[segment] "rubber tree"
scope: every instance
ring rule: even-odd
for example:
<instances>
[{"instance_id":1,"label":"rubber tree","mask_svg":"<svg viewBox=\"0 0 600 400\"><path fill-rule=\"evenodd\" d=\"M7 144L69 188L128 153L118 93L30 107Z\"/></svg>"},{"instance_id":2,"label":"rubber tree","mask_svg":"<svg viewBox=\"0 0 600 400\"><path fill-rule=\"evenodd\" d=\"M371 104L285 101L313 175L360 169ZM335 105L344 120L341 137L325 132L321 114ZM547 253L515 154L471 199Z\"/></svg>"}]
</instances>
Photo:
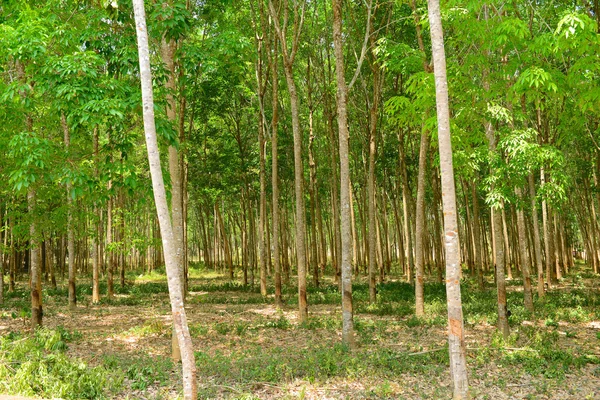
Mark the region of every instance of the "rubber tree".
<instances>
[{"instance_id":1,"label":"rubber tree","mask_svg":"<svg viewBox=\"0 0 600 400\"><path fill-rule=\"evenodd\" d=\"M454 399L465 399L469 397L464 335L464 324L461 298L460 275L460 248L458 232L458 222L456 206L456 197L450 133L450 123L446 61L439 0L428 0L428 7L436 92L436 100L438 127L438 135L442 189L442 197L444 220L444 232L446 256L446 285L448 316L448 337L450 360L450 369Z\"/></svg>"},{"instance_id":2,"label":"rubber tree","mask_svg":"<svg viewBox=\"0 0 600 400\"><path fill-rule=\"evenodd\" d=\"M191 337L189 331L184 304L182 285L180 278L176 244L168 207L165 186L162 174L154 115L154 104L146 19L143 0L133 0L138 47L142 96L144 129L155 203L158 216L167 274L169 294L174 325L181 353L183 376L183 385L184 399L193 400L197 399L197 389L196 368Z\"/></svg>"}]
</instances>

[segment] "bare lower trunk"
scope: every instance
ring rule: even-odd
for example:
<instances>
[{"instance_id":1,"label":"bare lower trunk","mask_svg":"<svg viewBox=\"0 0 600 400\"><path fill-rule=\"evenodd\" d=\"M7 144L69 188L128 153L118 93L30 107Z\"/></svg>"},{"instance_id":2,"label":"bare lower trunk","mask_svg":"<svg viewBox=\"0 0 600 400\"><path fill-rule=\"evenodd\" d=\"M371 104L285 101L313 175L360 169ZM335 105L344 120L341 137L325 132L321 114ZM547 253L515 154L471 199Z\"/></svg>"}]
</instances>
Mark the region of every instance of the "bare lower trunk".
<instances>
[{"instance_id":1,"label":"bare lower trunk","mask_svg":"<svg viewBox=\"0 0 600 400\"><path fill-rule=\"evenodd\" d=\"M474 245L475 266L477 273L477 277L479 288L482 289L484 288L483 265L482 249L483 245L481 239L480 218L479 203L479 199L477 195L477 190L476 185L474 182L471 186L471 191L473 206L473 211L474 225L473 229L474 237Z\"/></svg>"},{"instance_id":2,"label":"bare lower trunk","mask_svg":"<svg viewBox=\"0 0 600 400\"><path fill-rule=\"evenodd\" d=\"M423 290L424 280L424 241L426 237L426 233L424 228L425 222L425 184L427 160L427 155L430 142L430 135L428 131L423 129L421 136L417 192L416 217L415 242L416 259L415 268L416 281L415 282L416 308L416 314L419 318L424 315L424 294Z\"/></svg>"},{"instance_id":3,"label":"bare lower trunk","mask_svg":"<svg viewBox=\"0 0 600 400\"><path fill-rule=\"evenodd\" d=\"M75 248L75 244L73 228L72 205L73 201L71 195L72 185L69 181L66 186L67 198L67 241L68 263L68 303L71 310L75 309L77 300L76 297ZM67 152L70 146L70 133L64 113L61 113L61 120L64 136L64 144Z\"/></svg>"},{"instance_id":4,"label":"bare lower trunk","mask_svg":"<svg viewBox=\"0 0 600 400\"><path fill-rule=\"evenodd\" d=\"M92 303L97 303L100 301L99 278L99 242L99 218L98 207L94 205L94 217L92 221L92 224L94 228L94 232L92 236ZM94 160L95 164L95 175L98 176L98 128L95 127L93 133Z\"/></svg>"},{"instance_id":5,"label":"bare lower trunk","mask_svg":"<svg viewBox=\"0 0 600 400\"><path fill-rule=\"evenodd\" d=\"M527 256L527 243L524 213L522 209L517 209L517 218L519 242L519 247L524 288L524 300L525 308L533 313L533 306L532 289L530 271L530 263ZM522 193L521 188L516 188L515 193L518 199L522 199Z\"/></svg>"},{"instance_id":6,"label":"bare lower trunk","mask_svg":"<svg viewBox=\"0 0 600 400\"><path fill-rule=\"evenodd\" d=\"M533 173L530 171L528 178L530 200L531 204L533 227L533 237L537 275L537 291L540 298L544 297L545 293L544 286L543 269L541 245L538 214L537 211L537 204L535 186Z\"/></svg>"},{"instance_id":7,"label":"bare lower trunk","mask_svg":"<svg viewBox=\"0 0 600 400\"><path fill-rule=\"evenodd\" d=\"M170 299L174 325L181 350L183 371L183 385L184 399L193 400L197 399L197 388L196 369L191 338L188 328L183 296L182 283L180 276L180 265L178 264L177 245L170 219L160 160L159 150L154 119L154 104L152 90L152 80L150 66L146 20L143 0L133 0L138 44L142 90L144 128L155 201L160 226L164 252Z\"/></svg>"},{"instance_id":8,"label":"bare lower trunk","mask_svg":"<svg viewBox=\"0 0 600 400\"><path fill-rule=\"evenodd\" d=\"M442 194L444 214L444 222L446 257L446 285L448 312L448 335L450 358L450 368L453 387L453 399L468 399L468 383L464 336L464 330L460 284L460 254L456 208L456 199L450 133L450 123L446 66L439 0L428 0L428 5L435 79L441 176L442 180Z\"/></svg>"},{"instance_id":9,"label":"bare lower trunk","mask_svg":"<svg viewBox=\"0 0 600 400\"><path fill-rule=\"evenodd\" d=\"M549 289L552 283L551 279L552 275L552 256L551 258L552 251L549 222L548 221L548 213L546 200L542 200L542 219L544 242L545 263L546 273L546 283ZM540 174L541 178L541 186L544 187L546 180L544 168L541 168Z\"/></svg>"},{"instance_id":10,"label":"bare lower trunk","mask_svg":"<svg viewBox=\"0 0 600 400\"><path fill-rule=\"evenodd\" d=\"M369 247L368 258L368 265L370 302L373 303L376 301L376 217L375 194L375 163L376 141L376 129L374 125L373 119L376 120L377 116L371 115L371 129L369 143L369 165L367 181L368 201L368 243ZM372 110L370 114L374 114Z\"/></svg>"},{"instance_id":11,"label":"bare lower trunk","mask_svg":"<svg viewBox=\"0 0 600 400\"><path fill-rule=\"evenodd\" d=\"M272 87L272 119L271 123L272 133L271 137L272 153L272 240L274 264L275 276L275 304L278 308L282 306L282 280L281 276L280 241L279 217L280 213L279 206L278 164L278 142L277 138L278 120L278 113L279 109L278 102L278 66L275 60L277 60L277 39L273 37L273 57L271 61Z\"/></svg>"},{"instance_id":12,"label":"bare lower trunk","mask_svg":"<svg viewBox=\"0 0 600 400\"><path fill-rule=\"evenodd\" d=\"M35 219L33 215L36 204L36 193L34 189L30 188L27 195L28 201L28 211L33 217L30 226L30 265L31 281L30 285L31 293L31 327L34 329L42 325L43 310L42 303L41 278L40 263L40 250L38 234Z\"/></svg>"}]
</instances>

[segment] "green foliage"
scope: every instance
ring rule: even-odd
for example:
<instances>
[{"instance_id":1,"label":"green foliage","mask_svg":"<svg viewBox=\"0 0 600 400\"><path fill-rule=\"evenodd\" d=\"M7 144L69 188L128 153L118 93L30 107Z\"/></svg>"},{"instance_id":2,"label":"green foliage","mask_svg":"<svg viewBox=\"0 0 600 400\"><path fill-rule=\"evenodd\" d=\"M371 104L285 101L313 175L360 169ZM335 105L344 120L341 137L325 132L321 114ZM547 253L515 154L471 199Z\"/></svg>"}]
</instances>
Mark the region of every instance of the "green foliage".
<instances>
[{"instance_id":1,"label":"green foliage","mask_svg":"<svg viewBox=\"0 0 600 400\"><path fill-rule=\"evenodd\" d=\"M2 393L31 396L56 397L68 399L102 399L121 387L123 378L117 373L111 373L103 367L92 367L79 360L71 358L65 354L68 342L81 337L79 333L70 333L61 328L54 330L42 328L37 330L32 336L23 336L16 334L6 335L0 338L0 384Z\"/></svg>"}]
</instances>

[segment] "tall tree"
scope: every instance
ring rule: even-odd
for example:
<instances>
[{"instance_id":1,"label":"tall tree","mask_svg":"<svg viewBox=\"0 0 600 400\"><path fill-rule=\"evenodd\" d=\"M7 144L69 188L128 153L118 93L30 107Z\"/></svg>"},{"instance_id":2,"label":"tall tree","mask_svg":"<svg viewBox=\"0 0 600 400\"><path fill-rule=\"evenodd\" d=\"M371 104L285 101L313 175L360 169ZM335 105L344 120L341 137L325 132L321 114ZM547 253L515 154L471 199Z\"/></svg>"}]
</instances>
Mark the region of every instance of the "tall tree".
<instances>
[{"instance_id":1,"label":"tall tree","mask_svg":"<svg viewBox=\"0 0 600 400\"><path fill-rule=\"evenodd\" d=\"M454 399L468 399L468 383L464 334L464 324L461 298L460 277L460 251L456 205L456 196L450 132L450 120L448 94L448 85L446 71L446 60L443 33L439 0L428 0L428 7L434 69L438 126L438 136L442 185L442 193L444 217L444 232L446 255L446 285L448 316L448 336L450 359L450 368Z\"/></svg>"},{"instance_id":2,"label":"tall tree","mask_svg":"<svg viewBox=\"0 0 600 400\"><path fill-rule=\"evenodd\" d=\"M336 68L337 98L338 129L339 141L340 169L340 205L341 233L341 257L342 289L342 340L350 346L354 346L354 332L352 290L352 245L351 222L350 179L349 156L349 135L347 109L348 101L348 87L346 83L344 61L342 30L342 0L333 0L333 37Z\"/></svg>"},{"instance_id":3,"label":"tall tree","mask_svg":"<svg viewBox=\"0 0 600 400\"><path fill-rule=\"evenodd\" d=\"M178 262L177 249L167 202L166 192L163 179L154 116L154 105L147 30L144 4L144 0L133 0L138 47L142 96L144 129L149 163L155 202L159 221L166 267L170 300L174 325L181 353L183 372L183 379L184 399L189 400L195 400L197 396L197 389L196 368L192 343L189 331L184 303L182 285L180 277L180 266Z\"/></svg>"},{"instance_id":4,"label":"tall tree","mask_svg":"<svg viewBox=\"0 0 600 400\"><path fill-rule=\"evenodd\" d=\"M300 322L305 322L308 317L308 309L306 283L306 234L303 175L302 144L302 131L300 125L300 101L294 76L293 66L298 51L300 36L304 21L306 3L296 0L292 1L293 15L293 22L291 44L291 50L288 46L288 34L289 10L287 0L279 5L282 9L284 23L280 25L280 17L272 0L269 0L269 9L281 48L285 78L287 83L291 106L292 127L294 146L294 186L296 210L296 256L298 277L299 315Z\"/></svg>"}]
</instances>

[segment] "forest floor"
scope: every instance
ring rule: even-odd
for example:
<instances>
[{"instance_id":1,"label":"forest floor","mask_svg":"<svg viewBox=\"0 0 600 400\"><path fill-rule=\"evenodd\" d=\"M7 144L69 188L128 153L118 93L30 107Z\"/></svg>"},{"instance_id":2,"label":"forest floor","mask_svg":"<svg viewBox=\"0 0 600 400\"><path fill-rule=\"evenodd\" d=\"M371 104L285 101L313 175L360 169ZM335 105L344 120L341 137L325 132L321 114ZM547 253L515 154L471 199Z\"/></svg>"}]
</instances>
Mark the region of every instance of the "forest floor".
<instances>
[{"instance_id":1,"label":"forest floor","mask_svg":"<svg viewBox=\"0 0 600 400\"><path fill-rule=\"evenodd\" d=\"M335 285L328 283L309 288L309 322L298 325L296 289L290 286L284 293L285 307L280 311L273 306L273 295L263 298L256 287L245 287L211 271L192 269L187 309L198 369L199 399L446 399L451 397L445 311L445 289L441 284L426 284L426 319L414 318L414 288L408 284L393 280L378 287L378 303L368 305L368 285L358 282L354 287L355 319L358 347L351 351L341 344L341 301ZM77 311L68 311L65 288L44 290L44 330L31 336L28 314L29 294L22 286L8 296L0 311L0 393L56 398L172 399L180 396L181 381L179 367L170 360L171 342L171 321L165 277L154 272L149 275L129 275L126 287L117 286L116 298L91 305L91 287L79 283ZM495 330L495 292L492 281L483 292L467 279L462 286L470 385L475 399L600 399L600 279L579 265L579 269L550 290L542 300L535 297L536 314L530 315L523 307L521 280L508 281L511 336L506 342ZM78 380L77 385L64 387L67 380Z\"/></svg>"}]
</instances>

